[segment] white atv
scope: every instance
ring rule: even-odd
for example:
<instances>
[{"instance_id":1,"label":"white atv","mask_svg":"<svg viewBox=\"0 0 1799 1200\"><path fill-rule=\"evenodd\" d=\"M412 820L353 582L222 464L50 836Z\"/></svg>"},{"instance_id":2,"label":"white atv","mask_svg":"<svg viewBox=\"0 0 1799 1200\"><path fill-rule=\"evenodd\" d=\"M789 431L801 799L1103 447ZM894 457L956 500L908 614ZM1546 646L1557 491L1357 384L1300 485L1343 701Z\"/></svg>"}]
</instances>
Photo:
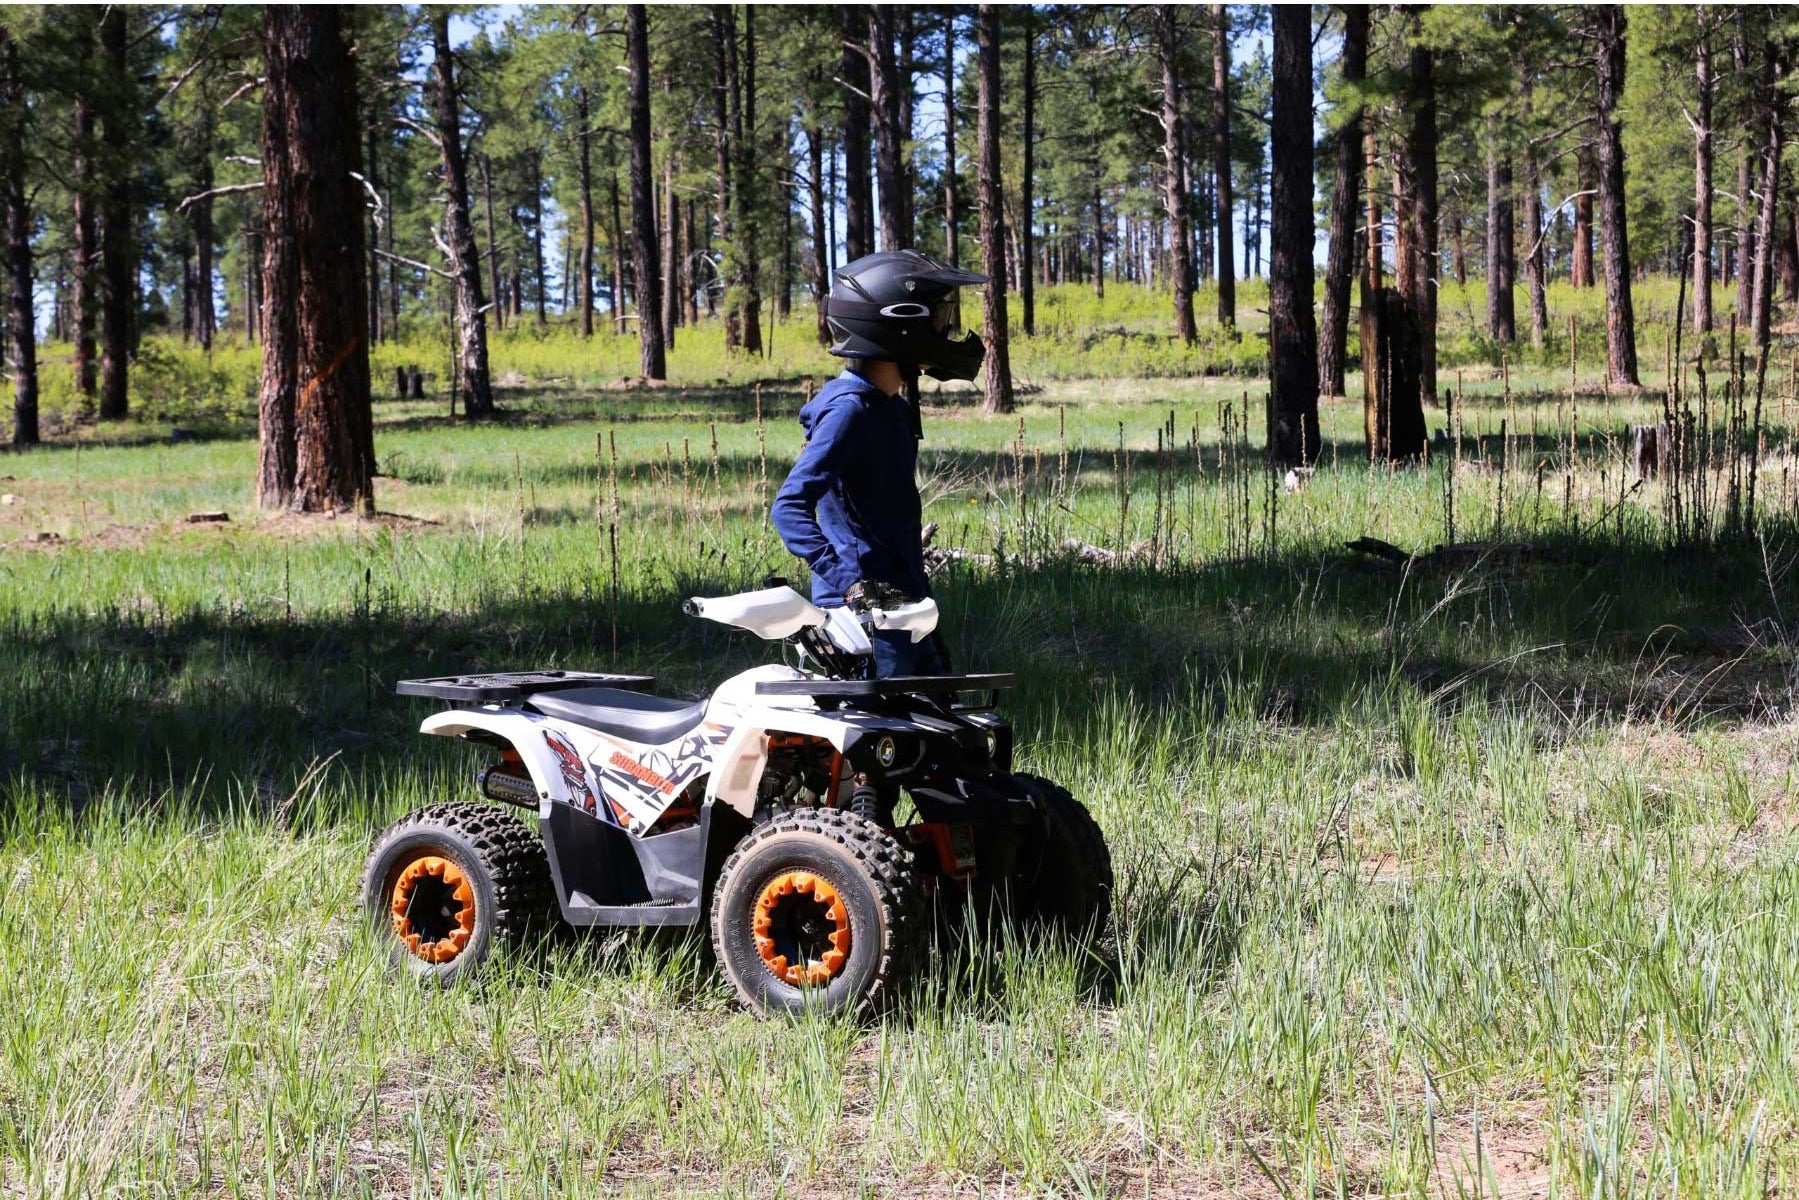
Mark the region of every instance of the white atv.
<instances>
[{"instance_id":1,"label":"white atv","mask_svg":"<svg viewBox=\"0 0 1799 1200\"><path fill-rule=\"evenodd\" d=\"M709 698L691 702L647 694L650 677L546 671L403 680L396 691L460 704L423 721L422 733L460 737L493 748L498 759L475 776L482 797L535 812L536 831L484 801L441 802L409 814L377 836L363 877L363 902L401 964L445 982L477 967L498 941L525 933L555 905L571 926L693 926L708 916L717 960L743 1000L757 1010L878 1008L892 1000L923 952L931 902L952 913L971 904L1093 943L1106 935L1114 874L1103 835L1082 804L1052 782L1011 772L1012 733L993 705L1011 675L954 675L871 679L870 629L899 630L920 641L936 628L935 601L878 597L859 609L820 609L786 585L727 597L689 600L684 611L798 646L801 668L766 664L727 679Z\"/></svg>"}]
</instances>

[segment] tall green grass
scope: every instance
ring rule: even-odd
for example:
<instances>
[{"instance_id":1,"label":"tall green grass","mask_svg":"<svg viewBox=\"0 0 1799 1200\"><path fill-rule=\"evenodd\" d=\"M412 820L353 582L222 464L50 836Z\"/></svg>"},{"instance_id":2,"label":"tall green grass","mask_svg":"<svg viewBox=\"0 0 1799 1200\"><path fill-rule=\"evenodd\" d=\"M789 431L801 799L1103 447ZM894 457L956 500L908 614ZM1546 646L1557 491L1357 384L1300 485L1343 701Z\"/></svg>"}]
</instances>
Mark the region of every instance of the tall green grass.
<instances>
[{"instance_id":1,"label":"tall green grass","mask_svg":"<svg viewBox=\"0 0 1799 1200\"><path fill-rule=\"evenodd\" d=\"M394 678L466 668L621 665L657 673L668 693L695 694L773 652L745 635L681 618L678 599L800 573L766 529L765 503L798 446L797 383L751 389L713 383L651 391L508 387L505 423L469 428L446 420L437 401L380 406L378 522L258 517L249 504L255 446L244 438L56 448L3 461L0 564L0 1187L24 1195L1398 1195L1769 1196L1799 1187L1796 987L1794 476L1777 404L1758 526L1702 547L1670 540L1660 481L1619 497L1626 425L1658 413L1658 397L1582 401L1572 454L1557 370L1466 383L1461 431L1421 470L1370 469L1359 460L1359 406L1327 406L1325 462L1291 489L1260 462L1255 385L1242 380L1093 380L1048 385L1011 418L981 418L955 390L933 396L920 462L939 544L969 553L940 579L945 628L960 666L1016 670L1020 766L1061 780L1093 806L1118 860L1120 962L1102 987L1062 950L1013 940L944 947L889 1019L758 1022L735 1008L694 941L634 935L555 939L441 995L394 977L355 915L357 875L372 830L411 806L468 793L473 748L413 733L422 710L389 694ZM1452 496L1459 540L1493 548L1397 568L1343 550L1364 533L1421 551L1447 539ZM183 523L202 507L231 513L224 527ZM1116 556L1109 566L1080 563L1069 541ZM1501 448L1499 419L1540 436Z\"/></svg>"}]
</instances>

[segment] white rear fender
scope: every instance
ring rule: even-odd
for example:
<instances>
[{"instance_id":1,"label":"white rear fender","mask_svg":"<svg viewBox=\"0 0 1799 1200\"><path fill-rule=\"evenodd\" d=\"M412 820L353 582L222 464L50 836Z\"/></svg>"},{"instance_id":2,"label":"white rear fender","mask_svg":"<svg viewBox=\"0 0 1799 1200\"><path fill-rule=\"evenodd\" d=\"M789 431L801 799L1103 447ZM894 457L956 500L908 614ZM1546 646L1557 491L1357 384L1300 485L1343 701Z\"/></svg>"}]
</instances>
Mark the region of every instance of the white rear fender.
<instances>
[{"instance_id":1,"label":"white rear fender","mask_svg":"<svg viewBox=\"0 0 1799 1200\"><path fill-rule=\"evenodd\" d=\"M529 774L539 797L539 817L548 817L552 802L571 803L592 812L589 801L598 795L585 762L592 752L591 746L576 745L570 735L540 716L514 711L451 710L434 714L423 721L419 730L426 735L461 736L471 733L486 733L508 744L518 754ZM587 795L578 794L583 787Z\"/></svg>"}]
</instances>

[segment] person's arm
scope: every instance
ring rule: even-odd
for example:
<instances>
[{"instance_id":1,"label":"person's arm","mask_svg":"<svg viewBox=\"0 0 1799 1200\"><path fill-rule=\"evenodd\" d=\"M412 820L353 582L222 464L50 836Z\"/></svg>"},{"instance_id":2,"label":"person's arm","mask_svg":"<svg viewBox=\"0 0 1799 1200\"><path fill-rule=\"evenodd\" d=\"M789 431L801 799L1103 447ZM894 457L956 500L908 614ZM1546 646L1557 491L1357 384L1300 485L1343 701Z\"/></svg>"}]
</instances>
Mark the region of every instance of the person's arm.
<instances>
[{"instance_id":1,"label":"person's arm","mask_svg":"<svg viewBox=\"0 0 1799 1200\"><path fill-rule=\"evenodd\" d=\"M816 516L817 503L830 490L849 455L859 405L852 401L831 406L813 427L807 441L771 506L771 521L789 551L806 562L814 574L833 581L842 568L839 555L821 529Z\"/></svg>"}]
</instances>

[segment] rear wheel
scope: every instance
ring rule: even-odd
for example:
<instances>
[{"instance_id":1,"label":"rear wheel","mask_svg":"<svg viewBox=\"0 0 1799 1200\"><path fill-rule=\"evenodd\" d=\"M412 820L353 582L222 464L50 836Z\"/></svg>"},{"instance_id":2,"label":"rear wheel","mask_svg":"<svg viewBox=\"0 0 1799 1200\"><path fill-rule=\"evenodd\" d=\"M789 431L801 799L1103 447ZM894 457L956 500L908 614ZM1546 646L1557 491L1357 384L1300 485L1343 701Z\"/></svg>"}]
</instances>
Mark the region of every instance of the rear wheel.
<instances>
[{"instance_id":1,"label":"rear wheel","mask_svg":"<svg viewBox=\"0 0 1799 1200\"><path fill-rule=\"evenodd\" d=\"M747 835L723 866L713 893L711 928L714 950L724 973L744 1002L761 1013L816 1007L826 1011L876 1010L888 1005L914 964L921 920L919 882L911 853L878 825L854 813L829 809L798 809L777 814Z\"/></svg>"},{"instance_id":2,"label":"rear wheel","mask_svg":"<svg viewBox=\"0 0 1799 1200\"><path fill-rule=\"evenodd\" d=\"M364 912L388 945L392 962L421 977L447 983L476 970L498 943L521 939L553 911L552 894L544 846L536 833L505 812L480 802L447 802L423 808L400 819L377 836L363 873L362 888Z\"/></svg>"}]
</instances>

